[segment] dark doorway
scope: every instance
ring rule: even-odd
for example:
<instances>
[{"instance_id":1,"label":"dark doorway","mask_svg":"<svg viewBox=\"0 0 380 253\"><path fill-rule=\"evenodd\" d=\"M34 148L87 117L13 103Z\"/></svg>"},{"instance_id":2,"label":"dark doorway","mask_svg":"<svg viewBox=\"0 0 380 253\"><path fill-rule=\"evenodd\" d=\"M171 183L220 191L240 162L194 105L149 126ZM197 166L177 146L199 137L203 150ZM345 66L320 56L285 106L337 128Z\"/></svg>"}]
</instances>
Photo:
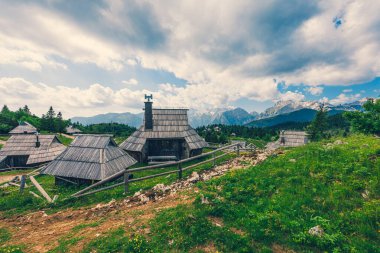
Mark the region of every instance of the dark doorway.
<instances>
[{"instance_id":1,"label":"dark doorway","mask_svg":"<svg viewBox=\"0 0 380 253\"><path fill-rule=\"evenodd\" d=\"M148 156L176 156L179 160L182 156L182 152L183 140L171 139L167 139L163 140L149 140L148 147Z\"/></svg>"}]
</instances>

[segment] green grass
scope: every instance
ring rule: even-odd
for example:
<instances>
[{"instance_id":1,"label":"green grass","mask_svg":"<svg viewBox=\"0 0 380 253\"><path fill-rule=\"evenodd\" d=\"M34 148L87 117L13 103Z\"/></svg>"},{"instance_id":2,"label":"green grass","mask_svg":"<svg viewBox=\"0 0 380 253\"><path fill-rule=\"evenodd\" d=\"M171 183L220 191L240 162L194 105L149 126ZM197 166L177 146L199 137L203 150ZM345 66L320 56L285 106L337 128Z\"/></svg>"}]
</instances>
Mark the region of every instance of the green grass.
<instances>
[{"instance_id":1,"label":"green grass","mask_svg":"<svg viewBox=\"0 0 380 253\"><path fill-rule=\"evenodd\" d=\"M125 140L129 137L125 137L123 136L121 137L114 137L115 142L119 145Z\"/></svg>"},{"instance_id":2,"label":"green grass","mask_svg":"<svg viewBox=\"0 0 380 253\"><path fill-rule=\"evenodd\" d=\"M248 145L249 144L252 144L261 149L265 148L265 147L268 142L263 140L257 139L246 138L236 137L232 137L231 140L237 140L246 141Z\"/></svg>"},{"instance_id":3,"label":"green grass","mask_svg":"<svg viewBox=\"0 0 380 253\"><path fill-rule=\"evenodd\" d=\"M73 140L73 139L66 137L61 134L57 135L57 137L62 144L66 146L69 146Z\"/></svg>"},{"instance_id":4,"label":"green grass","mask_svg":"<svg viewBox=\"0 0 380 253\"><path fill-rule=\"evenodd\" d=\"M33 197L29 192L31 190L38 194L38 192L33 186L22 193L19 193L16 187L0 188L0 210L3 216L10 216L30 211L43 209L48 213L52 213L70 207L77 208L90 205L97 203L108 202L113 199L118 199L125 198L123 186L118 187L91 195L78 198L68 198L74 193L85 187L83 186L79 187L74 185L62 186L56 186L54 182L54 177L46 175L40 175L35 177L39 183L40 183L50 196L59 195L58 201L50 204L43 199ZM170 184L178 179L177 173L166 176L163 176L143 181L132 183L129 186L129 191L127 195L132 195L141 189L146 190L151 188L157 184ZM134 173L133 172L134 178L136 178L159 173L176 169L176 165L171 167L160 169L155 169ZM209 169L213 166L211 163L207 163L183 172L183 177L187 177L194 171L200 171ZM236 154L231 154L218 159L217 162L220 163L224 162L234 156ZM206 160L211 157L208 157L186 163L183 167L196 163L200 161ZM145 164L138 164L132 167L137 167ZM28 181L27 181L28 185L33 185ZM119 179L118 183L123 179ZM13 190L12 193L8 191Z\"/></svg>"},{"instance_id":5,"label":"green grass","mask_svg":"<svg viewBox=\"0 0 380 253\"><path fill-rule=\"evenodd\" d=\"M200 194L208 198L210 204L201 204L200 197L192 204L162 211L152 222L151 229L150 247L156 252L183 252L194 251L206 245L214 245L220 252L270 252L273 243L298 252L380 252L379 221L380 197L380 140L375 138L361 135L356 135L342 140L348 144L327 147L325 142L313 143L303 147L292 149L285 154L270 158L260 165L244 170L235 170L226 175L198 185L201 190ZM325 229L322 237L311 236L307 230L318 225ZM223 222L223 226L217 226L210 221L210 217L215 217Z\"/></svg>"},{"instance_id":6,"label":"green grass","mask_svg":"<svg viewBox=\"0 0 380 253\"><path fill-rule=\"evenodd\" d=\"M0 145L0 149L2 149L3 145L1 143Z\"/></svg>"},{"instance_id":7,"label":"green grass","mask_svg":"<svg viewBox=\"0 0 380 253\"><path fill-rule=\"evenodd\" d=\"M11 233L5 228L0 228L0 245L2 245L6 242L11 239Z\"/></svg>"},{"instance_id":8,"label":"green grass","mask_svg":"<svg viewBox=\"0 0 380 253\"><path fill-rule=\"evenodd\" d=\"M11 137L9 136L0 136L0 140L2 141L6 141Z\"/></svg>"},{"instance_id":9,"label":"green grass","mask_svg":"<svg viewBox=\"0 0 380 253\"><path fill-rule=\"evenodd\" d=\"M146 239L142 236L136 235L130 238L125 236L125 231L121 228L114 230L109 232L107 235L99 237L88 244L82 251L86 253L96 252L100 253L117 252L132 252L139 253L137 252L146 253L151 253L155 252L150 248Z\"/></svg>"},{"instance_id":10,"label":"green grass","mask_svg":"<svg viewBox=\"0 0 380 253\"><path fill-rule=\"evenodd\" d=\"M100 225L102 223L100 222L91 222L93 223L88 223L80 224L74 227L72 230L74 233L78 232L84 229L85 228L92 227L96 227Z\"/></svg>"}]
</instances>

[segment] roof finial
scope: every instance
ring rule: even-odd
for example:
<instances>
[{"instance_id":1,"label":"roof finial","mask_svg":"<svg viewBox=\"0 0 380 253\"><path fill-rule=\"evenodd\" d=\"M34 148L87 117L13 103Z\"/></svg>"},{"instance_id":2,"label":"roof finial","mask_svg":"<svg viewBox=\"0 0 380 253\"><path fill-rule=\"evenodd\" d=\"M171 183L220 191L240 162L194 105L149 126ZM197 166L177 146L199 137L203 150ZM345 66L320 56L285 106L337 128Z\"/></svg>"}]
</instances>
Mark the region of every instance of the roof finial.
<instances>
[{"instance_id":1,"label":"roof finial","mask_svg":"<svg viewBox=\"0 0 380 253\"><path fill-rule=\"evenodd\" d=\"M153 95L151 94L149 95L145 94L145 99L149 100L148 101L149 103L152 98L153 100Z\"/></svg>"}]
</instances>

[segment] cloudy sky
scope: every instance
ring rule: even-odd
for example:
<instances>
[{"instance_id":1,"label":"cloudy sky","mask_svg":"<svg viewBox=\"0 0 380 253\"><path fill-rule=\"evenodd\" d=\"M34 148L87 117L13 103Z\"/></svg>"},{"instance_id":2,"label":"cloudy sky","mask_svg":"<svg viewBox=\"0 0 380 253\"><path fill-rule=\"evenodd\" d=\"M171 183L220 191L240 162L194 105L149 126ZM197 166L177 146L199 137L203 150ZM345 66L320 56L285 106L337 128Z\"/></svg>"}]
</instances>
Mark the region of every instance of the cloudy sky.
<instances>
[{"instance_id":1,"label":"cloudy sky","mask_svg":"<svg viewBox=\"0 0 380 253\"><path fill-rule=\"evenodd\" d=\"M205 111L211 108L242 107L250 111L261 111L281 99L306 100L326 100L336 104L348 102L369 96L379 96L380 90L380 0L339 1L271 0L265 1L239 0L131 1L112 0L96 1L32 0L16 1L0 0L0 104L6 104L13 110L27 103L34 113L43 114L51 105L66 116L86 116L109 112L139 112L142 107L143 95L153 93L156 107L187 107Z\"/></svg>"}]
</instances>

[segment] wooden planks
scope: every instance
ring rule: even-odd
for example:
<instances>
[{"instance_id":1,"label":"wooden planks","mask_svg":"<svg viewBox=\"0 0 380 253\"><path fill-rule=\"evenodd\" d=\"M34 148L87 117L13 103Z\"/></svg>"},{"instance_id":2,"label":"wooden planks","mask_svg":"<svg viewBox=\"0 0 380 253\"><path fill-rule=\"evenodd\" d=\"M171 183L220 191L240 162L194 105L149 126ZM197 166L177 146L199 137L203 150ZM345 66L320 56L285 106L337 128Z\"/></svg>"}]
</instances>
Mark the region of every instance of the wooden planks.
<instances>
[{"instance_id":1,"label":"wooden planks","mask_svg":"<svg viewBox=\"0 0 380 253\"><path fill-rule=\"evenodd\" d=\"M30 176L30 179L33 184L37 189L45 198L49 203L52 203L52 199L51 198L38 182L37 182L33 176Z\"/></svg>"}]
</instances>

